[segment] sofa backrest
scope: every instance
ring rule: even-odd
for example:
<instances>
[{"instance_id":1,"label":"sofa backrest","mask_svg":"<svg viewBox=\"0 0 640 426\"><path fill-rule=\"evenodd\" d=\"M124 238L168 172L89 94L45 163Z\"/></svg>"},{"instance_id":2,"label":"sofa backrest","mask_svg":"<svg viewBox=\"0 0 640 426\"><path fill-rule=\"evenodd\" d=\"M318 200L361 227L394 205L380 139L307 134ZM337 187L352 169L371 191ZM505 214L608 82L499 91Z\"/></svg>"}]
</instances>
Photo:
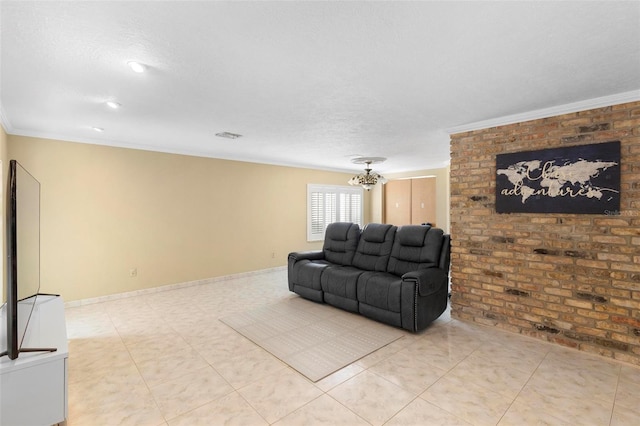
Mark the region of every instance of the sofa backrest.
<instances>
[{"instance_id":1,"label":"sofa backrest","mask_svg":"<svg viewBox=\"0 0 640 426\"><path fill-rule=\"evenodd\" d=\"M389 224L368 223L364 228L361 233L360 239L352 263L354 267L369 271L386 271L393 244L394 238L396 233L397 227Z\"/></svg>"},{"instance_id":2,"label":"sofa backrest","mask_svg":"<svg viewBox=\"0 0 640 426\"><path fill-rule=\"evenodd\" d=\"M432 227L428 225L407 225L398 228L387 268L387 272L400 276L408 272L433 267L439 267L442 262L441 253L444 241L444 233L441 229Z\"/></svg>"},{"instance_id":3,"label":"sofa backrest","mask_svg":"<svg viewBox=\"0 0 640 426\"><path fill-rule=\"evenodd\" d=\"M351 265L359 241L360 233L360 229L357 224L345 222L335 222L328 225L326 229L323 249L325 261L340 265Z\"/></svg>"}]
</instances>

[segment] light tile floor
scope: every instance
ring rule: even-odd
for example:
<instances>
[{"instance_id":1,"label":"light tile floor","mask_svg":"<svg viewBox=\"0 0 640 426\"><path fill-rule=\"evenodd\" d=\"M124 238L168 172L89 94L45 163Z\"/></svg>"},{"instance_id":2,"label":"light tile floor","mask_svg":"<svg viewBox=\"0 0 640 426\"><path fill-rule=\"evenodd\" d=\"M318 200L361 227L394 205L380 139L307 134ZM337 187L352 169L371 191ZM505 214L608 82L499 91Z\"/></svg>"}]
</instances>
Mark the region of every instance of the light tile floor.
<instances>
[{"instance_id":1,"label":"light tile floor","mask_svg":"<svg viewBox=\"0 0 640 426\"><path fill-rule=\"evenodd\" d=\"M406 333L403 337L315 384L217 319L295 296L287 290L286 271L279 269L224 281L143 295L66 309L69 344L69 425L315 425L640 425L640 368L516 335L451 319L448 311L421 334Z\"/></svg>"}]
</instances>

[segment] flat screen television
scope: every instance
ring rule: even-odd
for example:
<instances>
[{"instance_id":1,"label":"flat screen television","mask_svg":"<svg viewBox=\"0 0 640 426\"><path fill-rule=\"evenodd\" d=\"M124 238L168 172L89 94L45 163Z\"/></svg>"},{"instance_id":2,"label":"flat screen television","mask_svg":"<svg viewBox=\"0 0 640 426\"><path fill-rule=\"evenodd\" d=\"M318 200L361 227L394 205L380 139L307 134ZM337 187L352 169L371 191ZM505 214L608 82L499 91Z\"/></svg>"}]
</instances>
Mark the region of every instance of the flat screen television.
<instances>
[{"instance_id":1,"label":"flat screen television","mask_svg":"<svg viewBox=\"0 0 640 426\"><path fill-rule=\"evenodd\" d=\"M55 348L23 348L22 344L27 330L28 324L40 290L40 183L14 159L9 162L9 169L7 185L6 238L7 272L6 276L5 303L2 307L2 317L6 319L6 350L0 349L0 356L6 355L11 359L17 358L20 352L55 351Z\"/></svg>"}]
</instances>

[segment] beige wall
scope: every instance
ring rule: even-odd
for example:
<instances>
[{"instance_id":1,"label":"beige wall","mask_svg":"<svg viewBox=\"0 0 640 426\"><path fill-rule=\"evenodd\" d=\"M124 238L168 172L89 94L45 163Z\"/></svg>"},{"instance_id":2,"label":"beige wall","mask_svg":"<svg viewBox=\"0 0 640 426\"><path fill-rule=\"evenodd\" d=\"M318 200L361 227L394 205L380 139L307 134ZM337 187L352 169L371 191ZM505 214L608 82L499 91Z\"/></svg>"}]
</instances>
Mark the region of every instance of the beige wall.
<instances>
[{"instance_id":1,"label":"beige wall","mask_svg":"<svg viewBox=\"0 0 640 426\"><path fill-rule=\"evenodd\" d=\"M306 185L310 183L344 185L351 175L340 173L203 158L8 135L8 155L17 160L41 182L41 292L61 293L66 301L70 301L280 266L284 266L289 251L321 248L321 243L306 242ZM137 268L137 277L129 277L132 268ZM371 207L365 195L365 212Z\"/></svg>"},{"instance_id":2,"label":"beige wall","mask_svg":"<svg viewBox=\"0 0 640 426\"><path fill-rule=\"evenodd\" d=\"M2 161L3 170L8 170L8 159L9 161L7 150L7 135L4 128L0 124L0 161ZM4 172L2 175L3 184L6 180L6 176ZM4 192L4 186L3 189Z\"/></svg>"},{"instance_id":3,"label":"beige wall","mask_svg":"<svg viewBox=\"0 0 640 426\"><path fill-rule=\"evenodd\" d=\"M0 261L2 277L0 280L2 283L2 302L4 302L6 295L6 285L5 287L6 275L5 273L6 269L5 246L6 236L5 228L6 218L6 199L5 194L7 181L8 165L9 158L7 152L7 136L4 128L0 124L0 165L1 163L0 171L2 175L0 186L0 196L2 212L0 224L0 233L1 237L0 250L0 255L2 262Z\"/></svg>"},{"instance_id":4,"label":"beige wall","mask_svg":"<svg viewBox=\"0 0 640 426\"><path fill-rule=\"evenodd\" d=\"M450 221L449 214L449 165L448 167L437 169L430 169L394 174L385 174L385 177L390 180L406 178L411 178L428 176L432 176L436 178L436 222L438 227L449 233L449 225ZM383 223L384 200L382 186L379 185L371 190L371 222Z\"/></svg>"}]
</instances>

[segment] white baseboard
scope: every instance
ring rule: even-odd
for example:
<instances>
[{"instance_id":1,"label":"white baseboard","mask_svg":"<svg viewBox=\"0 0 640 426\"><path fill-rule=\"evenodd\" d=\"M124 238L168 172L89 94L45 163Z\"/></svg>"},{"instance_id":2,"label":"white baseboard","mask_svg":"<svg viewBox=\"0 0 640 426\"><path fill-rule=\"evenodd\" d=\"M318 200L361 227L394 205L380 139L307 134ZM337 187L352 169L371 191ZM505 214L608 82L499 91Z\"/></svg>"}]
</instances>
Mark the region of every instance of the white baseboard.
<instances>
[{"instance_id":1,"label":"white baseboard","mask_svg":"<svg viewBox=\"0 0 640 426\"><path fill-rule=\"evenodd\" d=\"M162 286L103 296L78 300L65 302L65 308L70 308L110 301L132 297L179 289L200 285L211 284L241 278L253 276L282 270L286 270L287 266L278 267L261 270L245 272L224 276L203 279L180 283L165 285Z\"/></svg>"}]
</instances>

